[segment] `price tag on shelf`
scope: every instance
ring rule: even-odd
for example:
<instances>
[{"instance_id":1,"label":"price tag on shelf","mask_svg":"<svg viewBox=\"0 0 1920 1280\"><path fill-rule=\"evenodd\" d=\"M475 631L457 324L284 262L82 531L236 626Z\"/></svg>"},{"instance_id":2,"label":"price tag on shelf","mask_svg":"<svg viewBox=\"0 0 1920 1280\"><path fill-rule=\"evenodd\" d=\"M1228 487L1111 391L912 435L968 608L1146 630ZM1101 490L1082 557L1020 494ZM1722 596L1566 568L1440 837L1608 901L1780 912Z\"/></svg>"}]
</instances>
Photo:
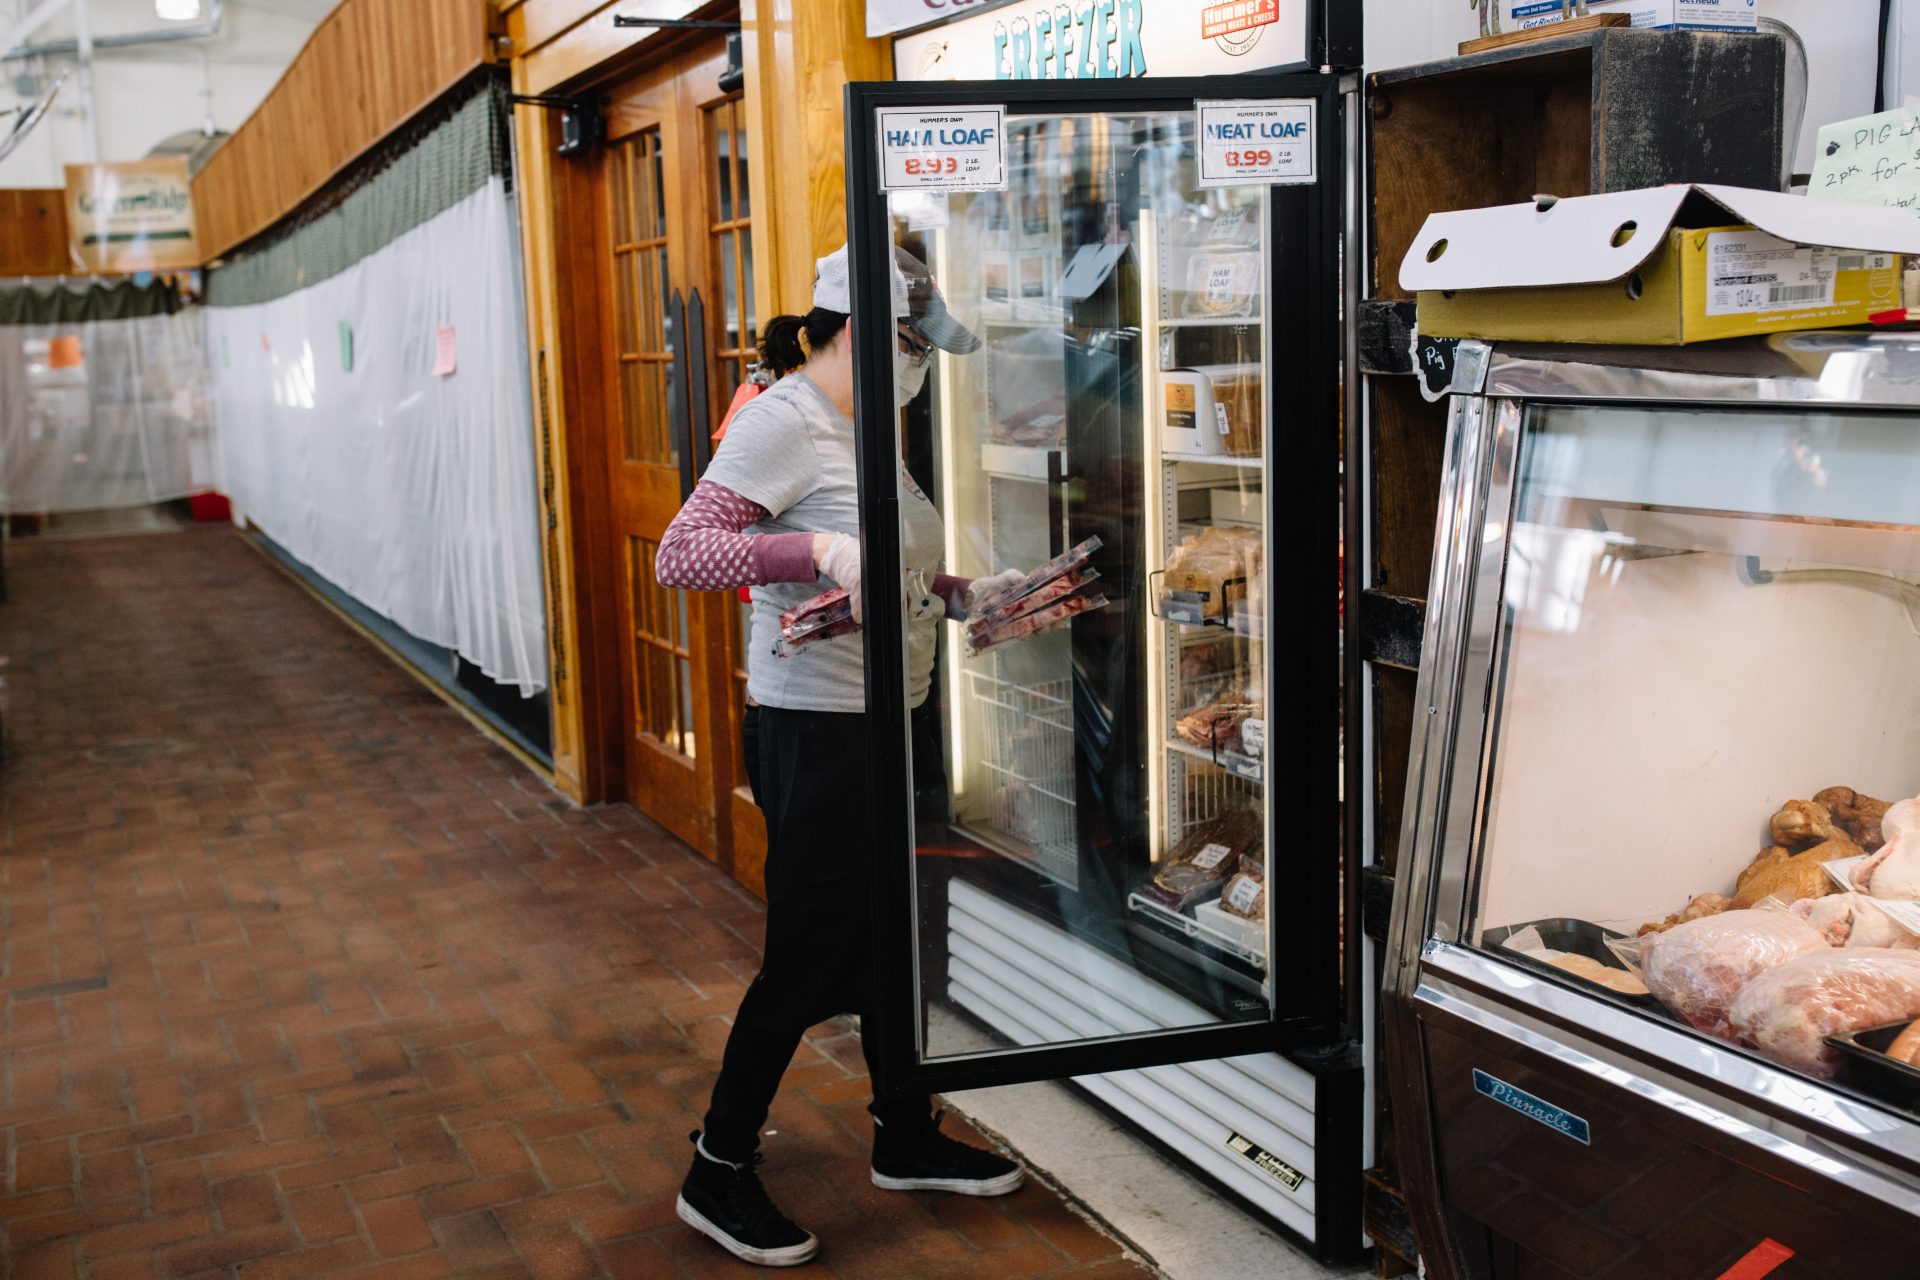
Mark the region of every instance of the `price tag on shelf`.
<instances>
[{"instance_id":1,"label":"price tag on shelf","mask_svg":"<svg viewBox=\"0 0 1920 1280\"><path fill-rule=\"evenodd\" d=\"M1198 181L1200 188L1262 184L1303 185L1317 183L1317 101L1313 99L1197 101L1201 139Z\"/></svg>"},{"instance_id":2,"label":"price tag on shelf","mask_svg":"<svg viewBox=\"0 0 1920 1280\"><path fill-rule=\"evenodd\" d=\"M880 109L876 111L882 190L967 191L1005 190L1007 186L1005 107Z\"/></svg>"}]
</instances>

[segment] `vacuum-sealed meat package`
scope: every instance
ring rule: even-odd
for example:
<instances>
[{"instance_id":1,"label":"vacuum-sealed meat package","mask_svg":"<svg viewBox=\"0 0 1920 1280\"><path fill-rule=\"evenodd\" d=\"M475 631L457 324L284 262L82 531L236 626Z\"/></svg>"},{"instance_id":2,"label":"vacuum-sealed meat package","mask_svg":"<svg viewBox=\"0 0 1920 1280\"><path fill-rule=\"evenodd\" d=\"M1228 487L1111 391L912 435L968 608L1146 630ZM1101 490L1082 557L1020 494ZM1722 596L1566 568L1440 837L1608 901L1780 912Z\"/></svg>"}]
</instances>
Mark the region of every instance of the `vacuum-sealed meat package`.
<instances>
[{"instance_id":1,"label":"vacuum-sealed meat package","mask_svg":"<svg viewBox=\"0 0 1920 1280\"><path fill-rule=\"evenodd\" d=\"M1006 624L1068 597L1098 578L1098 572L1088 567L1064 574L1031 593L1005 602L991 609L976 610L968 622L968 637L977 649L981 640L991 633L1004 629Z\"/></svg>"},{"instance_id":2,"label":"vacuum-sealed meat package","mask_svg":"<svg viewBox=\"0 0 1920 1280\"><path fill-rule=\"evenodd\" d=\"M1089 538L1030 573L1024 578L974 603L973 616L979 619L1012 602L1022 599L1057 579L1086 565L1094 552L1104 545L1098 535Z\"/></svg>"},{"instance_id":3,"label":"vacuum-sealed meat package","mask_svg":"<svg viewBox=\"0 0 1920 1280\"><path fill-rule=\"evenodd\" d=\"M998 646L1025 639L1061 624L1077 615L1106 607L1110 601L1104 596L1072 595L1053 604L1002 623L971 640L971 650L975 656Z\"/></svg>"},{"instance_id":4,"label":"vacuum-sealed meat package","mask_svg":"<svg viewBox=\"0 0 1920 1280\"><path fill-rule=\"evenodd\" d=\"M1263 817L1257 810L1231 810L1195 828L1185 836L1151 880L1138 888L1137 893L1177 912L1216 896L1244 865L1259 865L1264 856Z\"/></svg>"},{"instance_id":5,"label":"vacuum-sealed meat package","mask_svg":"<svg viewBox=\"0 0 1920 1280\"><path fill-rule=\"evenodd\" d=\"M1223 887L1220 906L1226 913L1253 921L1263 921L1266 917L1266 905L1264 876L1265 868L1263 856L1242 856L1239 870Z\"/></svg>"},{"instance_id":6,"label":"vacuum-sealed meat package","mask_svg":"<svg viewBox=\"0 0 1920 1280\"><path fill-rule=\"evenodd\" d=\"M858 632L861 624L853 617L850 593L844 588L837 587L809 599L780 614L779 656L786 656L805 645Z\"/></svg>"},{"instance_id":7,"label":"vacuum-sealed meat package","mask_svg":"<svg viewBox=\"0 0 1920 1280\"><path fill-rule=\"evenodd\" d=\"M1742 909L1696 919L1644 939L1639 943L1638 966L1649 990L1670 1011L1695 1028L1725 1038L1734 1038L1728 1012L1746 985L1762 973L1799 956L1830 951L1826 938L1806 921L1784 910Z\"/></svg>"},{"instance_id":8,"label":"vacuum-sealed meat package","mask_svg":"<svg viewBox=\"0 0 1920 1280\"><path fill-rule=\"evenodd\" d=\"M1822 1078L1836 1073L1842 1055L1825 1043L1827 1037L1920 1016L1920 951L1863 948L1825 949L1783 962L1750 980L1732 1003L1729 1020L1734 1033L1773 1060Z\"/></svg>"}]
</instances>

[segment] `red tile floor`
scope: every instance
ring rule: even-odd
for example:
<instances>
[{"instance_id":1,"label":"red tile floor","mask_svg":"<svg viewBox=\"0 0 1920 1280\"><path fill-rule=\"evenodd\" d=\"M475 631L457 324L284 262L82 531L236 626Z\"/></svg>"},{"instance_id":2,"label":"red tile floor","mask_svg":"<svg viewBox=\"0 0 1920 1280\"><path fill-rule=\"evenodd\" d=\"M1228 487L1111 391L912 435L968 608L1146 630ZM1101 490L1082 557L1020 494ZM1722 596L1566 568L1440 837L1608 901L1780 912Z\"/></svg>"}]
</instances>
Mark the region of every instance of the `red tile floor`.
<instances>
[{"instance_id":1,"label":"red tile floor","mask_svg":"<svg viewBox=\"0 0 1920 1280\"><path fill-rule=\"evenodd\" d=\"M0 647L8 660L7 760L0 767L0 989L4 990L0 1273L14 1280L334 1276L712 1277L754 1274L676 1223L672 1200L736 1000L756 964L760 906L724 876L627 806L575 809L267 563L232 530L10 545ZM861 1055L845 1028L825 1026L804 1046L770 1122L766 1179L783 1206L824 1238L821 1260L793 1274L844 1277L1138 1277L1150 1274L1038 1184L1000 1202L880 1192L868 1183Z\"/></svg>"}]
</instances>

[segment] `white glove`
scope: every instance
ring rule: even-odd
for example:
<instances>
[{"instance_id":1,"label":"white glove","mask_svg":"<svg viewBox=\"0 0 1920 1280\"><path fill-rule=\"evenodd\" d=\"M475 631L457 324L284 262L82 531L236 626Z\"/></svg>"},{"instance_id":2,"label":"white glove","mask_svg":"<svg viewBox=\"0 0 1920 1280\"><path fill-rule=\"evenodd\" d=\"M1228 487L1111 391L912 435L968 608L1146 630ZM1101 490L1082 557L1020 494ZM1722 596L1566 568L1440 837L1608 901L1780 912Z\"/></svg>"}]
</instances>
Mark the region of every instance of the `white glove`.
<instances>
[{"instance_id":1,"label":"white glove","mask_svg":"<svg viewBox=\"0 0 1920 1280\"><path fill-rule=\"evenodd\" d=\"M814 560L818 571L849 593L853 620L857 622L862 619L861 598L861 583L862 563L859 542L847 534L816 533L813 540Z\"/></svg>"},{"instance_id":2,"label":"white glove","mask_svg":"<svg viewBox=\"0 0 1920 1280\"><path fill-rule=\"evenodd\" d=\"M973 613L979 602L990 598L997 592L1004 590L1025 579L1027 575L1023 571L1011 569L998 574L972 580L965 593L964 607L969 616Z\"/></svg>"}]
</instances>

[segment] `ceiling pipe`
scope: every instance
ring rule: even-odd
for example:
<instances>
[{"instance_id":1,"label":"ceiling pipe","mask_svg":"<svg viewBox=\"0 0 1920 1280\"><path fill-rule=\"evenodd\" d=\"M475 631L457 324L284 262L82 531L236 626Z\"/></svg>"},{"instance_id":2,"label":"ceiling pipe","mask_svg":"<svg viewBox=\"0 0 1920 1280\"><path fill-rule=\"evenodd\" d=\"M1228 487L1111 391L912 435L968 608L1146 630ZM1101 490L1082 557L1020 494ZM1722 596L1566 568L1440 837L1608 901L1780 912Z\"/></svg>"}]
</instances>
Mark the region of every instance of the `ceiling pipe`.
<instances>
[{"instance_id":1,"label":"ceiling pipe","mask_svg":"<svg viewBox=\"0 0 1920 1280\"><path fill-rule=\"evenodd\" d=\"M73 0L73 7L82 118L85 161L90 164L96 164L100 161L98 128L92 69L95 45L91 34L90 0Z\"/></svg>"},{"instance_id":2,"label":"ceiling pipe","mask_svg":"<svg viewBox=\"0 0 1920 1280\"><path fill-rule=\"evenodd\" d=\"M209 0L207 16L202 22L194 24L179 24L144 32L102 35L93 38L91 47L95 50L154 44L210 37L219 34L222 24L223 0ZM0 56L0 62L18 60L39 56L76 56L79 51L79 41L70 39L29 45L17 45ZM65 0L54 0L54 8Z\"/></svg>"}]
</instances>

